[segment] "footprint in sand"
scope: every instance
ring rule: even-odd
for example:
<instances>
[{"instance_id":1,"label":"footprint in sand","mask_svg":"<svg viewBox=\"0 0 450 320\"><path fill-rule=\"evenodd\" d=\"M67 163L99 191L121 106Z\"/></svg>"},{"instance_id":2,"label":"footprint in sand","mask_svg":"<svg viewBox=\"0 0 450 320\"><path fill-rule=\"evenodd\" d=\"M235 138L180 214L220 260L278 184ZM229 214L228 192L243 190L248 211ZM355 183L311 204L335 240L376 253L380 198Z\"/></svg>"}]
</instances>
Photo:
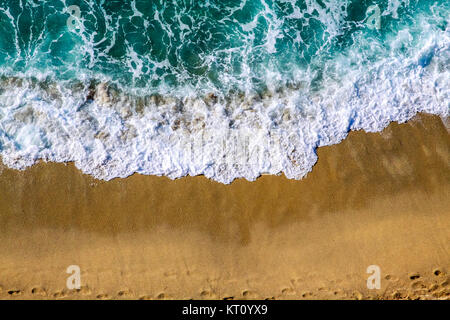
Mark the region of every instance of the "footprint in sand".
<instances>
[{"instance_id":1,"label":"footprint in sand","mask_svg":"<svg viewBox=\"0 0 450 320\"><path fill-rule=\"evenodd\" d=\"M100 294L96 296L97 299L102 300L109 300L110 298L111 297L107 294Z\"/></svg>"},{"instance_id":2,"label":"footprint in sand","mask_svg":"<svg viewBox=\"0 0 450 320\"><path fill-rule=\"evenodd\" d=\"M156 299L161 300L170 300L171 298L170 296L163 292L159 294L156 298Z\"/></svg>"},{"instance_id":3,"label":"footprint in sand","mask_svg":"<svg viewBox=\"0 0 450 320\"><path fill-rule=\"evenodd\" d=\"M412 283L411 286L412 289L417 290L426 289L426 285L421 281L416 281Z\"/></svg>"},{"instance_id":4,"label":"footprint in sand","mask_svg":"<svg viewBox=\"0 0 450 320\"><path fill-rule=\"evenodd\" d=\"M420 278L420 274L418 273L413 273L409 275L410 280L415 280Z\"/></svg>"},{"instance_id":5,"label":"footprint in sand","mask_svg":"<svg viewBox=\"0 0 450 320\"><path fill-rule=\"evenodd\" d=\"M433 274L436 276L445 276L445 274L442 270L441 268L437 268L433 270Z\"/></svg>"},{"instance_id":6,"label":"footprint in sand","mask_svg":"<svg viewBox=\"0 0 450 320\"><path fill-rule=\"evenodd\" d=\"M423 288L421 288L413 290L414 295L418 296L418 297L426 295L428 292L428 291L425 285L423 285Z\"/></svg>"},{"instance_id":7,"label":"footprint in sand","mask_svg":"<svg viewBox=\"0 0 450 320\"><path fill-rule=\"evenodd\" d=\"M437 284L433 284L428 288L428 292L432 292L437 290L439 287Z\"/></svg>"},{"instance_id":8,"label":"footprint in sand","mask_svg":"<svg viewBox=\"0 0 450 320\"><path fill-rule=\"evenodd\" d=\"M389 274L388 273L385 277L385 281L386 280L393 282L398 282L399 280L399 278L393 275Z\"/></svg>"},{"instance_id":9,"label":"footprint in sand","mask_svg":"<svg viewBox=\"0 0 450 320\"><path fill-rule=\"evenodd\" d=\"M333 291L333 295L336 296L340 296L344 295L344 294L343 290L339 289L337 289Z\"/></svg>"},{"instance_id":10,"label":"footprint in sand","mask_svg":"<svg viewBox=\"0 0 450 320\"><path fill-rule=\"evenodd\" d=\"M124 289L126 290L122 290L117 293L117 296L121 298L125 298L130 297L132 296L132 292L128 289Z\"/></svg>"},{"instance_id":11,"label":"footprint in sand","mask_svg":"<svg viewBox=\"0 0 450 320\"><path fill-rule=\"evenodd\" d=\"M200 294L203 299L213 299L217 298L217 295L214 293L208 290L205 290L200 293Z\"/></svg>"},{"instance_id":12,"label":"footprint in sand","mask_svg":"<svg viewBox=\"0 0 450 320\"><path fill-rule=\"evenodd\" d=\"M22 295L22 291L20 290L9 290L8 293L10 296L18 296Z\"/></svg>"},{"instance_id":13,"label":"footprint in sand","mask_svg":"<svg viewBox=\"0 0 450 320\"><path fill-rule=\"evenodd\" d=\"M81 288L76 291L78 292L82 295L90 295L92 294L92 290L90 288L86 286L82 286Z\"/></svg>"},{"instance_id":14,"label":"footprint in sand","mask_svg":"<svg viewBox=\"0 0 450 320\"><path fill-rule=\"evenodd\" d=\"M31 292L33 295L42 296L46 296L47 294L46 290L43 288L39 287L36 287L32 288Z\"/></svg>"},{"instance_id":15,"label":"footprint in sand","mask_svg":"<svg viewBox=\"0 0 450 320\"><path fill-rule=\"evenodd\" d=\"M354 291L352 295L352 297L358 300L362 300L364 297L362 293L358 291Z\"/></svg>"},{"instance_id":16,"label":"footprint in sand","mask_svg":"<svg viewBox=\"0 0 450 320\"><path fill-rule=\"evenodd\" d=\"M296 293L294 289L290 288L286 288L282 289L281 293L284 295L295 295Z\"/></svg>"},{"instance_id":17,"label":"footprint in sand","mask_svg":"<svg viewBox=\"0 0 450 320\"><path fill-rule=\"evenodd\" d=\"M393 300L394 299L396 300L403 299L405 297L402 293L398 291L394 291L391 296Z\"/></svg>"},{"instance_id":18,"label":"footprint in sand","mask_svg":"<svg viewBox=\"0 0 450 320\"><path fill-rule=\"evenodd\" d=\"M63 291L59 291L54 293L53 296L54 298L59 299L67 297L67 293L64 289Z\"/></svg>"},{"instance_id":19,"label":"footprint in sand","mask_svg":"<svg viewBox=\"0 0 450 320\"><path fill-rule=\"evenodd\" d=\"M450 296L450 292L446 289L442 289L442 290L435 292L433 294L434 297L439 298L449 297Z\"/></svg>"},{"instance_id":20,"label":"footprint in sand","mask_svg":"<svg viewBox=\"0 0 450 320\"><path fill-rule=\"evenodd\" d=\"M242 292L242 296L247 299L254 299L258 297L258 294L257 293L250 290L246 290Z\"/></svg>"}]
</instances>

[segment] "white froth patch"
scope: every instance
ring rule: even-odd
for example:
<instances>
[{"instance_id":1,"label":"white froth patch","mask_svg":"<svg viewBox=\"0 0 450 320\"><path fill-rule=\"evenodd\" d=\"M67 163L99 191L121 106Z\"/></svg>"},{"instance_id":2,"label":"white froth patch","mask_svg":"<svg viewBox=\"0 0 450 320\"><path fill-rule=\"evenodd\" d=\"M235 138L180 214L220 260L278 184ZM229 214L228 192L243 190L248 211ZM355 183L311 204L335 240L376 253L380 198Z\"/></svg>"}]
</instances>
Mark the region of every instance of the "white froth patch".
<instances>
[{"instance_id":1,"label":"white froth patch","mask_svg":"<svg viewBox=\"0 0 450 320\"><path fill-rule=\"evenodd\" d=\"M371 39L358 39L361 44L380 54L375 62L367 66L356 49L352 49L335 58L329 67L335 71L334 79L325 77L321 89L314 91L306 85L299 88L268 92L264 96L248 95L242 98L235 96L228 99L212 96L197 98L187 96L183 98L158 97L136 98L114 91L105 84L98 84L93 94L87 86L75 89L62 84L53 84L43 87L26 80L18 81L4 80L0 89L0 155L7 166L18 169L25 169L39 159L57 162L73 161L80 170L99 179L109 180L118 177L126 177L136 172L149 175L163 175L173 178L203 174L207 177L227 184L238 178L254 180L263 173L276 174L283 172L290 179L301 179L309 172L317 161L316 148L338 143L344 139L350 130L381 131L392 121L405 122L420 111L448 117L450 105L450 29L438 31L422 22L426 37L415 40L407 30L401 30L387 42L390 51L386 52ZM310 74L299 71L297 77L307 84L311 83ZM269 72L267 76L276 82L278 76Z\"/></svg>"},{"instance_id":2,"label":"white froth patch","mask_svg":"<svg viewBox=\"0 0 450 320\"><path fill-rule=\"evenodd\" d=\"M380 70L377 79L373 79L356 89L352 83L331 85L314 96L305 99L303 91L289 91L259 100L234 102L232 110L222 100L209 105L202 99L185 99L181 108L177 100L167 100L162 103L146 105L143 111L137 112L126 97L120 97L116 104L105 98L105 87L99 84L96 102L84 103L67 94L62 96L59 102L36 98L29 104L34 108L33 116L26 120L17 116L22 109L16 105L2 106L1 133L0 138L4 163L13 168L24 169L40 158L50 161L61 162L73 161L84 172L105 180L128 176L136 172L149 175L165 175L171 178L202 174L219 182L228 183L237 178L255 179L262 173L277 174L282 172L290 179L300 179L309 172L317 160L315 151L317 147L338 143L345 138L349 130L380 131L392 121L405 122L418 112L425 112L448 116L449 106L449 72L438 72L439 62L432 62L428 70L417 68L406 77L392 74L386 70ZM24 100L24 92L33 92L34 98L43 95L28 88L21 88L15 101ZM7 101L4 91L0 97L0 101Z\"/></svg>"}]
</instances>

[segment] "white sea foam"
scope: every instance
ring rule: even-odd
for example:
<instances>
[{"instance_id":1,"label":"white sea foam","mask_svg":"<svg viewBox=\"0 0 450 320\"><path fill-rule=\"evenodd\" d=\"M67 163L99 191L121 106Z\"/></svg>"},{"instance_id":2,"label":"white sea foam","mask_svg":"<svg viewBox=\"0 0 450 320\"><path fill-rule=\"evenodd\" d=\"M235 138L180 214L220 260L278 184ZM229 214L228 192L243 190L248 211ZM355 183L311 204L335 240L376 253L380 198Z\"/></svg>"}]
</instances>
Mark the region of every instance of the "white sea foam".
<instances>
[{"instance_id":1,"label":"white sea foam","mask_svg":"<svg viewBox=\"0 0 450 320\"><path fill-rule=\"evenodd\" d=\"M337 143L344 139L350 130L380 131L392 121L405 122L418 112L426 112L448 117L450 104L450 29L440 30L424 21L419 24L426 36L414 40L409 29L402 29L387 39L385 47L360 33L358 41L361 45L342 52L327 63L321 84L317 89L313 85L314 72L307 70L294 70L296 86L279 89L277 75L269 70L266 78L269 89L262 95L254 94L221 96L209 95L197 97L186 91L184 95L140 97L126 93L105 82L99 82L93 87L87 82L76 83L33 80L26 75L2 80L0 88L0 155L7 166L18 169L25 169L39 159L57 162L74 161L79 169L97 178L106 180L138 173L150 175L164 175L172 178L202 174L221 183L229 183L236 178L256 179L262 173L277 174L282 172L289 178L300 179L310 171L317 160L316 148ZM370 53L373 57L361 56L361 48ZM135 58L136 73L140 71L140 65ZM369 58L374 62L369 66L363 62ZM272 46L269 37L266 46Z\"/></svg>"}]
</instances>

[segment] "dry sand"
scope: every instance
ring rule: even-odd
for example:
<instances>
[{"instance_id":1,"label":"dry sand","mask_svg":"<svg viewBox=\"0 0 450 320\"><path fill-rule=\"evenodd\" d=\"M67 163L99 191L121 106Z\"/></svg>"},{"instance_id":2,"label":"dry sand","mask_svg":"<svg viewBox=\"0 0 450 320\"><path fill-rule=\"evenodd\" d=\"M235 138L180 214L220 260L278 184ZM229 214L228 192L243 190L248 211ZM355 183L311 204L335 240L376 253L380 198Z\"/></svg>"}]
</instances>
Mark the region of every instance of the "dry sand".
<instances>
[{"instance_id":1,"label":"dry sand","mask_svg":"<svg viewBox=\"0 0 450 320\"><path fill-rule=\"evenodd\" d=\"M450 263L450 137L448 129L438 116L421 115L407 124L392 124L382 133L352 132L342 144L318 149L319 161L307 178L300 181L287 180L284 176L263 176L255 182L240 180L226 186L201 177L190 177L172 181L167 178L135 175L129 178L103 182L82 174L72 165L40 163L22 173L0 166L0 299L32 298L101 299L233 298L238 299L318 299L413 298L449 299L448 274ZM82 286L80 290L66 289L66 268L70 265L80 265ZM381 289L368 290L366 267L377 264L381 270Z\"/></svg>"}]
</instances>

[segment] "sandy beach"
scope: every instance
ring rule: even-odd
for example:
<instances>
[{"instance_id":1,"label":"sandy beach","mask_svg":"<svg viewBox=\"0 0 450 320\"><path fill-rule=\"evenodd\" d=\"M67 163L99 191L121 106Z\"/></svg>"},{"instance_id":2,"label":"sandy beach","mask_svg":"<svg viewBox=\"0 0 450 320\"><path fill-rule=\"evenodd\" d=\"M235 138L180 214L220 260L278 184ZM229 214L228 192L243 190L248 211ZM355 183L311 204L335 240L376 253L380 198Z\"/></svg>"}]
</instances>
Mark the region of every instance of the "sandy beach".
<instances>
[{"instance_id":1,"label":"sandy beach","mask_svg":"<svg viewBox=\"0 0 450 320\"><path fill-rule=\"evenodd\" d=\"M282 176L263 176L253 183L240 179L227 186L201 177L187 177L172 181L165 177L134 175L128 178L103 182L83 174L72 164L39 163L25 171L17 171L0 166L0 299L417 299L449 299L450 245L450 146L449 123L436 116L422 114L405 124L392 123L381 133L352 132L341 144L318 149L319 160L311 173L302 181L289 180ZM82 288L77 290L66 289L67 269L70 265L80 265ZM367 268L375 264L381 269L381 289L367 289Z\"/></svg>"}]
</instances>

